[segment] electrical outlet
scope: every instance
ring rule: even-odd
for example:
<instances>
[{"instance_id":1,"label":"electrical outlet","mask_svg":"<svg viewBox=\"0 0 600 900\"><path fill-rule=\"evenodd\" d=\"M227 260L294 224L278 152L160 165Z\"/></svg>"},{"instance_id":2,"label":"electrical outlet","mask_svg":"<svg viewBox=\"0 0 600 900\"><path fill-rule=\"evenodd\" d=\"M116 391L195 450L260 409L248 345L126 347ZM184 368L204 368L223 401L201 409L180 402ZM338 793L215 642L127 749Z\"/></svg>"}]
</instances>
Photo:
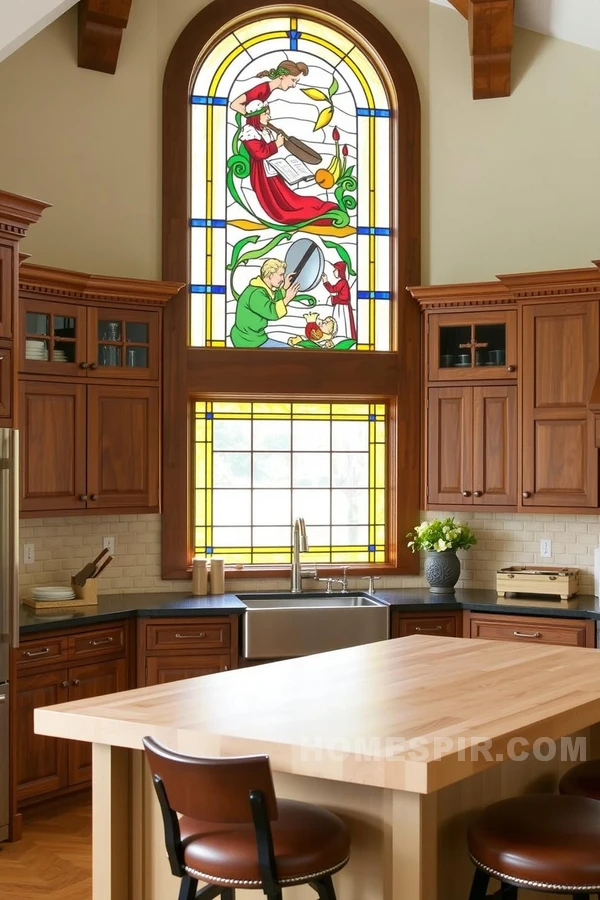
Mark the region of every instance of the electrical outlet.
<instances>
[{"instance_id":1,"label":"electrical outlet","mask_svg":"<svg viewBox=\"0 0 600 900\"><path fill-rule=\"evenodd\" d=\"M33 543L28 543L23 545L23 561L25 565L33 564L35 560L34 545Z\"/></svg>"},{"instance_id":2,"label":"electrical outlet","mask_svg":"<svg viewBox=\"0 0 600 900\"><path fill-rule=\"evenodd\" d=\"M549 539L542 539L540 542L540 554L542 558L552 558L552 541Z\"/></svg>"},{"instance_id":3,"label":"electrical outlet","mask_svg":"<svg viewBox=\"0 0 600 900\"><path fill-rule=\"evenodd\" d=\"M114 536L104 536L103 539L103 549L108 549L110 555L114 557L115 549L115 540Z\"/></svg>"}]
</instances>

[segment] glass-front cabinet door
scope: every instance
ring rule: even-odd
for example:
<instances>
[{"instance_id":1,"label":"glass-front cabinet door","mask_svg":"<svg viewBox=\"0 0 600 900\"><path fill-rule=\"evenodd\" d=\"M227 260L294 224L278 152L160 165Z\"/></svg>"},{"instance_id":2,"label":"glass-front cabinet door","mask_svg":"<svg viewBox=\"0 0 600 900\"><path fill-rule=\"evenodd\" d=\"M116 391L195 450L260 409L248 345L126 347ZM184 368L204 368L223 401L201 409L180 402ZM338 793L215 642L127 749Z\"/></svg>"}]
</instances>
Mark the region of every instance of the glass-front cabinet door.
<instances>
[{"instance_id":1,"label":"glass-front cabinet door","mask_svg":"<svg viewBox=\"0 0 600 900\"><path fill-rule=\"evenodd\" d=\"M74 375L86 366L85 320L86 316L85 308L74 305L34 300L22 300L21 311L21 339L22 349L20 365L21 370L36 374L49 374Z\"/></svg>"},{"instance_id":2,"label":"glass-front cabinet door","mask_svg":"<svg viewBox=\"0 0 600 900\"><path fill-rule=\"evenodd\" d=\"M515 310L432 314L428 318L428 358L429 380L454 381L493 379L515 379L517 369L517 314Z\"/></svg>"},{"instance_id":3,"label":"glass-front cabinet door","mask_svg":"<svg viewBox=\"0 0 600 900\"><path fill-rule=\"evenodd\" d=\"M89 311L88 339L89 343L90 367L90 376L99 377L156 380L158 376L159 350L159 334L158 313L154 311L142 312L120 309L94 309Z\"/></svg>"}]
</instances>

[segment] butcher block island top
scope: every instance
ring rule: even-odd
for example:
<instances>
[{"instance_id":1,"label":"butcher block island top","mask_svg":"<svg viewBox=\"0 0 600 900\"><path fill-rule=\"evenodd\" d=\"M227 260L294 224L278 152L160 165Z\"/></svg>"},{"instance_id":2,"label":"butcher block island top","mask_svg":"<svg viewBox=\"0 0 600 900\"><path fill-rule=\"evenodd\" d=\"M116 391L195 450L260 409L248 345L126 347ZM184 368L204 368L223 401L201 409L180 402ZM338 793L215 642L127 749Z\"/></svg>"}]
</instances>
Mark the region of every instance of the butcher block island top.
<instances>
[{"instance_id":1,"label":"butcher block island top","mask_svg":"<svg viewBox=\"0 0 600 900\"><path fill-rule=\"evenodd\" d=\"M395 640L53 706L35 711L35 731L43 734L139 750L144 735L152 735L170 747L192 755L269 754L275 772L425 794L433 792L508 760L512 738L522 739L518 749L530 749L537 738L561 738L600 722L600 656L593 650L416 635Z\"/></svg>"}]
</instances>

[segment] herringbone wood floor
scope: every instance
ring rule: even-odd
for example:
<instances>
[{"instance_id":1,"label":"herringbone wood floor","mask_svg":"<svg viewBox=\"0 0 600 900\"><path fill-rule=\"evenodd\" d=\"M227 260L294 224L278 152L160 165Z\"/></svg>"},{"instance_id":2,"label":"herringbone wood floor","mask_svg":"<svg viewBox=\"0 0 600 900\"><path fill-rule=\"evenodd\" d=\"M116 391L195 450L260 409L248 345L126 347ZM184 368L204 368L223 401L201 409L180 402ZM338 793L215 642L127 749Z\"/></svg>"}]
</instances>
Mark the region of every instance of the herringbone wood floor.
<instances>
[{"instance_id":1,"label":"herringbone wood floor","mask_svg":"<svg viewBox=\"0 0 600 900\"><path fill-rule=\"evenodd\" d=\"M38 900L43 897L47 900L91 900L91 800L88 794L76 796L36 806L24 811L23 838L20 842L0 844L0 899L5 900Z\"/></svg>"}]
</instances>

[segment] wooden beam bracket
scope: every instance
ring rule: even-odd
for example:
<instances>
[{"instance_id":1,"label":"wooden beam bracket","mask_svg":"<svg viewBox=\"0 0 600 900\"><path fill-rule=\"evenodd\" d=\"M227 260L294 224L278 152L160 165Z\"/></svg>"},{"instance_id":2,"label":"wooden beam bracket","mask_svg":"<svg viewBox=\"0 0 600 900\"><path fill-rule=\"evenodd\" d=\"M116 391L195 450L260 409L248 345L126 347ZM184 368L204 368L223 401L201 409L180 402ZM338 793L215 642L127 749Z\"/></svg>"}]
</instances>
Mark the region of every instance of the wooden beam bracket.
<instances>
[{"instance_id":1,"label":"wooden beam bracket","mask_svg":"<svg viewBox=\"0 0 600 900\"><path fill-rule=\"evenodd\" d=\"M511 91L511 58L514 22L514 0L449 0L456 10L468 20L470 54L472 58L472 73L473 99L489 99L509 96Z\"/></svg>"},{"instance_id":2,"label":"wooden beam bracket","mask_svg":"<svg viewBox=\"0 0 600 900\"><path fill-rule=\"evenodd\" d=\"M115 74L123 32L128 22L132 0L79 0L78 52L78 66L109 74Z\"/></svg>"}]
</instances>

